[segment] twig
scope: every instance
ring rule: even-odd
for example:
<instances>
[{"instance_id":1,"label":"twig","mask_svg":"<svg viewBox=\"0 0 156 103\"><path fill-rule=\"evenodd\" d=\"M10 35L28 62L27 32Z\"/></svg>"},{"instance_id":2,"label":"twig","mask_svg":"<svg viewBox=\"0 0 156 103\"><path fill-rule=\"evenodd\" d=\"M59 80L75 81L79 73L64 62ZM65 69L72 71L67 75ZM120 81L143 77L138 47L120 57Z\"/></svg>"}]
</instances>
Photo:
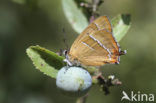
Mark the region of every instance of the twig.
<instances>
[{"instance_id":1,"label":"twig","mask_svg":"<svg viewBox=\"0 0 156 103\"><path fill-rule=\"evenodd\" d=\"M86 94L86 95L77 99L76 103L86 103L86 100L88 96L88 94Z\"/></svg>"},{"instance_id":2,"label":"twig","mask_svg":"<svg viewBox=\"0 0 156 103\"><path fill-rule=\"evenodd\" d=\"M108 76L108 78L104 78L101 71L100 73L99 71L99 73L94 76L93 77L94 82L96 78L98 80L96 81L100 86L102 89L102 90L105 94L106 95L110 93L109 90L110 87L113 86L117 86L122 84L120 80L119 82L119 79L116 78L112 75Z\"/></svg>"},{"instance_id":3,"label":"twig","mask_svg":"<svg viewBox=\"0 0 156 103\"><path fill-rule=\"evenodd\" d=\"M99 14L98 10L99 6L103 3L103 0L92 0L92 2L91 3L83 2L80 3L80 6L86 8L86 10L88 13L89 15L90 13L89 21L90 23L95 20L96 17L100 15Z\"/></svg>"}]
</instances>

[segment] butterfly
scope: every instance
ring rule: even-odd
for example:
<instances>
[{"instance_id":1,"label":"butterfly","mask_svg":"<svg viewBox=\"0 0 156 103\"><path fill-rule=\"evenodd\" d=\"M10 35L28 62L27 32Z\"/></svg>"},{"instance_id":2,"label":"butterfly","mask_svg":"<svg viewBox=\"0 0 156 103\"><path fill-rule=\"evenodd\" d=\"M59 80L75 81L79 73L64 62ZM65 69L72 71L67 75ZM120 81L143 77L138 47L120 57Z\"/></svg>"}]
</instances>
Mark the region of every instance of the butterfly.
<instances>
[{"instance_id":1,"label":"butterfly","mask_svg":"<svg viewBox=\"0 0 156 103\"><path fill-rule=\"evenodd\" d=\"M91 23L89 25L76 39L72 45L69 51L66 56L66 60L65 60L69 66L76 65L95 66L101 66L105 64L119 64L120 60L120 55L124 54L127 52L125 51L121 51L120 46L116 40L115 39L113 35L112 27L108 17L106 16L101 16Z\"/></svg>"}]
</instances>

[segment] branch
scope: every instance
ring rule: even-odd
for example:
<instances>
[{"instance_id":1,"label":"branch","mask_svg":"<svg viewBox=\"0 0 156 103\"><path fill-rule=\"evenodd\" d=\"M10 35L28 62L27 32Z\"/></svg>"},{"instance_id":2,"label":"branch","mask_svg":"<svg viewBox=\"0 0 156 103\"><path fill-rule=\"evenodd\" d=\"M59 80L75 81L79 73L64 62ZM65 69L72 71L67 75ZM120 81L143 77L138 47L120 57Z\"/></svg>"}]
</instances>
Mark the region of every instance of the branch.
<instances>
[{"instance_id":1,"label":"branch","mask_svg":"<svg viewBox=\"0 0 156 103\"><path fill-rule=\"evenodd\" d=\"M100 86L102 90L105 94L106 95L107 95L111 92L109 92L109 88L112 86L117 86L122 84L121 80L120 82L119 79L115 78L114 75L111 75L106 78L104 78L101 71L94 76L93 77L93 81L97 81L95 83L100 85Z\"/></svg>"},{"instance_id":2,"label":"branch","mask_svg":"<svg viewBox=\"0 0 156 103\"><path fill-rule=\"evenodd\" d=\"M77 99L76 103L86 103L86 100L88 96L88 94L86 94L86 95Z\"/></svg>"}]
</instances>

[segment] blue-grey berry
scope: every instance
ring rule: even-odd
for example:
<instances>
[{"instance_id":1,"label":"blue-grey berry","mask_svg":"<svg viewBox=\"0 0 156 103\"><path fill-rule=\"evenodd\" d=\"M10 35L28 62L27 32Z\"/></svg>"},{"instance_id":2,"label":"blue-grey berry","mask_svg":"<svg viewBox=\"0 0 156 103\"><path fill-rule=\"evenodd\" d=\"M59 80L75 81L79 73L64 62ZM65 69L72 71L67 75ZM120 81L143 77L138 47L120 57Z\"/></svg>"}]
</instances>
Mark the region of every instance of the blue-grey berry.
<instances>
[{"instance_id":1,"label":"blue-grey berry","mask_svg":"<svg viewBox=\"0 0 156 103\"><path fill-rule=\"evenodd\" d=\"M56 82L57 87L66 92L71 93L77 94L79 95L83 95L88 91L92 84L92 79L88 71L87 71L80 67L70 67L64 66L66 67L61 68L58 73L57 75Z\"/></svg>"}]
</instances>

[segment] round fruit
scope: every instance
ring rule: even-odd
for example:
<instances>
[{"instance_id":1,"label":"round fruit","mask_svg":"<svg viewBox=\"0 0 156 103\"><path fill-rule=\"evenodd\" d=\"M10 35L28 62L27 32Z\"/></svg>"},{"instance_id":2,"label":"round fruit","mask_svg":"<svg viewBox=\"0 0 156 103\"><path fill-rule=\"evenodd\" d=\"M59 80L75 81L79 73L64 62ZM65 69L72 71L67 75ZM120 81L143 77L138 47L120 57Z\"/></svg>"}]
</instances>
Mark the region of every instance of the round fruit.
<instances>
[{"instance_id":1,"label":"round fruit","mask_svg":"<svg viewBox=\"0 0 156 103\"><path fill-rule=\"evenodd\" d=\"M57 87L61 88L60 89L69 93L73 93L76 94L74 93L81 95L85 94L89 89L91 87L92 83L92 79L88 71L85 70L80 67L70 67L64 66L66 67L61 68L58 73L57 75L56 82Z\"/></svg>"}]
</instances>

